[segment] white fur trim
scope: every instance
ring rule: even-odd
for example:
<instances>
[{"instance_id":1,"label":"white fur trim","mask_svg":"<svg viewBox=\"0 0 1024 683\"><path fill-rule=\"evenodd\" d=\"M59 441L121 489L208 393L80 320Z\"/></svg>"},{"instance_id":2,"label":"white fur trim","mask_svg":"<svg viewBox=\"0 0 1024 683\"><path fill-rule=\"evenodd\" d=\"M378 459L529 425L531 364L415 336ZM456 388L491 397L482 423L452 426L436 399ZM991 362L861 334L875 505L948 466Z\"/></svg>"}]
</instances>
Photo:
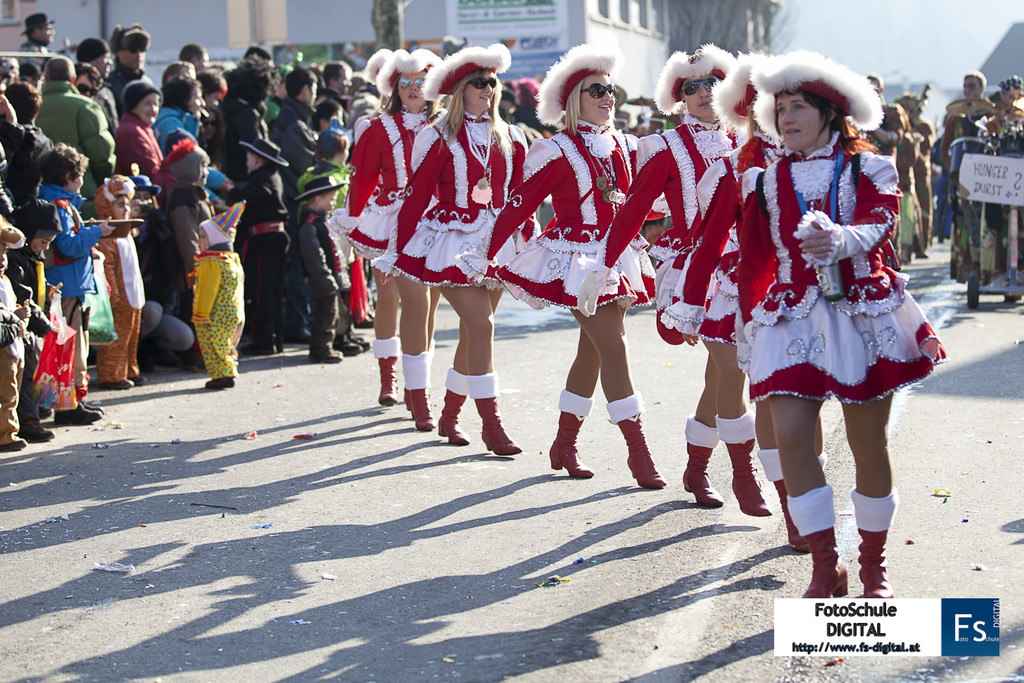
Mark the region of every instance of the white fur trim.
<instances>
[{"instance_id":1,"label":"white fur trim","mask_svg":"<svg viewBox=\"0 0 1024 683\"><path fill-rule=\"evenodd\" d=\"M465 396L469 395L469 388L468 377L457 371L452 367L448 371L445 383L446 389L460 395Z\"/></svg>"},{"instance_id":2,"label":"white fur trim","mask_svg":"<svg viewBox=\"0 0 1024 683\"><path fill-rule=\"evenodd\" d=\"M561 412L565 412L573 414L582 419L590 415L594 404L594 399L585 397L571 393L567 390L563 389L559 397L558 407Z\"/></svg>"},{"instance_id":3,"label":"white fur trim","mask_svg":"<svg viewBox=\"0 0 1024 683\"><path fill-rule=\"evenodd\" d=\"M666 63L659 76L655 91L654 100L660 111L666 115L674 115L682 112L684 105L682 101L676 99L678 92L676 85L679 80L702 79L710 76L713 70L718 69L728 76L736 64L736 58L726 51L712 44L705 44L692 55L681 51L673 54Z\"/></svg>"},{"instance_id":4,"label":"white fur trim","mask_svg":"<svg viewBox=\"0 0 1024 683\"><path fill-rule=\"evenodd\" d=\"M817 81L826 84L844 97L850 106L846 116L854 126L862 130L874 130L882 124L883 115L880 99L866 78L820 54L802 50L780 56L768 58L754 67L751 78L758 92L754 109L754 116L761 130L776 138L780 137L775 125L775 106L777 94L799 89L804 84Z\"/></svg>"},{"instance_id":5,"label":"white fur trim","mask_svg":"<svg viewBox=\"0 0 1024 683\"><path fill-rule=\"evenodd\" d=\"M783 475L779 451L776 447L775 449L761 449L757 451L757 456L760 461L767 479L771 482L779 481L783 479Z\"/></svg>"},{"instance_id":6,"label":"white fur trim","mask_svg":"<svg viewBox=\"0 0 1024 683\"><path fill-rule=\"evenodd\" d=\"M380 72L392 55L392 50L386 48L382 48L378 50L368 59L364 68L364 74L369 82L376 84L377 78ZM387 92L382 91L381 96L387 96Z\"/></svg>"},{"instance_id":7,"label":"white fur trim","mask_svg":"<svg viewBox=\"0 0 1024 683\"><path fill-rule=\"evenodd\" d=\"M733 419L729 419L718 416L716 418L719 436L722 441L728 444L734 444L743 443L755 439L755 429L754 418L752 414L748 412L738 418Z\"/></svg>"},{"instance_id":8,"label":"white fur trim","mask_svg":"<svg viewBox=\"0 0 1024 683\"><path fill-rule=\"evenodd\" d=\"M434 67L441 63L441 59L434 53L425 49L418 49L410 53L402 48L392 53L380 70L375 81L378 90L383 96L392 92L393 86L391 80L393 76L399 77L403 74L414 74Z\"/></svg>"},{"instance_id":9,"label":"white fur trim","mask_svg":"<svg viewBox=\"0 0 1024 683\"><path fill-rule=\"evenodd\" d=\"M469 396L473 399L483 399L496 398L498 394L498 379L496 374L492 373L481 375L471 375L466 377L468 386Z\"/></svg>"},{"instance_id":10,"label":"white fur trim","mask_svg":"<svg viewBox=\"0 0 1024 683\"><path fill-rule=\"evenodd\" d=\"M471 64L476 66L480 69L489 69L499 74L507 70L511 64L511 55L507 47L499 43L484 47L472 47L466 48L445 58L441 63L431 69L424 84L422 96L429 101L437 101L441 94L440 90L442 84L449 75Z\"/></svg>"},{"instance_id":11,"label":"white fur trim","mask_svg":"<svg viewBox=\"0 0 1024 683\"><path fill-rule=\"evenodd\" d=\"M560 123L564 109L561 103L564 94L564 87L571 76L582 70L611 76L622 59L621 52L616 49L600 48L583 44L571 48L550 68L541 85L538 97L539 103L537 111L539 120L543 123L554 126Z\"/></svg>"},{"instance_id":12,"label":"white fur trim","mask_svg":"<svg viewBox=\"0 0 1024 683\"><path fill-rule=\"evenodd\" d=\"M700 422L693 416L687 419L684 431L684 435L687 443L700 447L713 448L717 446L719 442L719 433L717 428L706 425Z\"/></svg>"},{"instance_id":13,"label":"white fur trim","mask_svg":"<svg viewBox=\"0 0 1024 683\"><path fill-rule=\"evenodd\" d=\"M736 111L736 106L746 98L752 72L757 64L766 59L765 55L757 53L741 54L734 68L720 84L714 89L712 105L719 122L727 127L739 130L747 128L748 117L739 115Z\"/></svg>"},{"instance_id":14,"label":"white fur trim","mask_svg":"<svg viewBox=\"0 0 1024 683\"><path fill-rule=\"evenodd\" d=\"M401 353L400 344L400 339L396 337L381 339L375 339L373 342L373 349L374 357L378 359L383 358L396 357Z\"/></svg>"},{"instance_id":15,"label":"white fur trim","mask_svg":"<svg viewBox=\"0 0 1024 683\"><path fill-rule=\"evenodd\" d=\"M813 489L797 497L788 496L788 507L790 515L800 534L804 536L835 527L836 519L833 497L833 489L829 484L825 486Z\"/></svg>"},{"instance_id":16,"label":"white fur trim","mask_svg":"<svg viewBox=\"0 0 1024 683\"><path fill-rule=\"evenodd\" d=\"M405 379L405 385L407 389L412 390L424 389L428 388L429 364L428 351L417 355L403 354L402 359L403 372Z\"/></svg>"},{"instance_id":17,"label":"white fur trim","mask_svg":"<svg viewBox=\"0 0 1024 683\"><path fill-rule=\"evenodd\" d=\"M644 407L641 394L637 393L625 398L607 403L607 408L611 422L616 423L629 419L637 418L644 411Z\"/></svg>"},{"instance_id":18,"label":"white fur trim","mask_svg":"<svg viewBox=\"0 0 1024 683\"><path fill-rule=\"evenodd\" d=\"M855 488L850 491L853 504L856 522L859 529L864 531L875 532L887 531L891 526L899 501L897 490L893 489L888 496L877 498L869 497L859 493Z\"/></svg>"}]
</instances>

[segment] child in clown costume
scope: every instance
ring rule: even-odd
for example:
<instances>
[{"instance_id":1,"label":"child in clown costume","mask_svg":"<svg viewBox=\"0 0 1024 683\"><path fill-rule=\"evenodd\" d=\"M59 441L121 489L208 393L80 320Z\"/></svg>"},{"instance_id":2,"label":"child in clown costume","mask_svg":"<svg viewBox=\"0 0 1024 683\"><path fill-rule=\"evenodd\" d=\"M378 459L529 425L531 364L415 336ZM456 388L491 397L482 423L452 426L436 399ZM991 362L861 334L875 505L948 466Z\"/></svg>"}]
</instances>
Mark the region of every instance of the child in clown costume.
<instances>
[{"instance_id":1,"label":"child in clown costume","mask_svg":"<svg viewBox=\"0 0 1024 683\"><path fill-rule=\"evenodd\" d=\"M200 223L199 242L200 253L195 260L195 287L192 319L206 368L212 379L204 385L208 389L232 388L237 374L237 346L244 322L243 270L238 255L232 249L237 223L245 206L244 201L234 205L226 212Z\"/></svg>"}]
</instances>

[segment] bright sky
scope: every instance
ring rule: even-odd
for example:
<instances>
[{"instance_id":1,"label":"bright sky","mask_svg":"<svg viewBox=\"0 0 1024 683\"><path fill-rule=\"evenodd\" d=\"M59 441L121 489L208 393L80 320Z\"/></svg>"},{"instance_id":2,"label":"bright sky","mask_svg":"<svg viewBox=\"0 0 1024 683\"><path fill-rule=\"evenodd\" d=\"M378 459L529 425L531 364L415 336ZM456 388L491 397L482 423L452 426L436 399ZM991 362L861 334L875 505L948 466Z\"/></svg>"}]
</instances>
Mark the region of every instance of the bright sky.
<instances>
[{"instance_id":1,"label":"bright sky","mask_svg":"<svg viewBox=\"0 0 1024 683\"><path fill-rule=\"evenodd\" d=\"M1024 0L856 0L848 3L831 0L785 0L791 23L787 44L777 46L779 51L801 48L819 51L861 73L877 72L897 90L902 90L905 83L932 81L943 87L958 88L965 72L980 68L1013 23L1024 22ZM846 15L839 15L840 6Z\"/></svg>"}]
</instances>

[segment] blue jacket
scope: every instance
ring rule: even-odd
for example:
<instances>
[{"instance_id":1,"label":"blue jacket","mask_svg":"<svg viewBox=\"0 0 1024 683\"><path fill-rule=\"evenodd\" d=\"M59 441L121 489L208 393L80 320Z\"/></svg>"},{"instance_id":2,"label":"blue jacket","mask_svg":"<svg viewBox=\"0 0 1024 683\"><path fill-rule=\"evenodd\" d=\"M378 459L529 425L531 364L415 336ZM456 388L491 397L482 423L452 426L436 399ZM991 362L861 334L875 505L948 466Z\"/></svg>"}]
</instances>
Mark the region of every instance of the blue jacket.
<instances>
[{"instance_id":1,"label":"blue jacket","mask_svg":"<svg viewBox=\"0 0 1024 683\"><path fill-rule=\"evenodd\" d=\"M168 152L167 145L167 138L174 130L183 129L191 135L194 139L198 139L199 123L195 116L188 112L179 108L166 106L161 108L152 127L162 151L166 156Z\"/></svg>"},{"instance_id":2,"label":"blue jacket","mask_svg":"<svg viewBox=\"0 0 1024 683\"><path fill-rule=\"evenodd\" d=\"M84 226L77 210L84 200L81 194L70 194L63 187L52 184L45 184L40 187L39 198L56 204L62 227L53 242L53 264L45 273L47 282L52 285L62 284L61 294L64 299L75 297L82 298L88 293L96 293L91 252L92 247L96 245L103 232L98 225Z\"/></svg>"}]
</instances>

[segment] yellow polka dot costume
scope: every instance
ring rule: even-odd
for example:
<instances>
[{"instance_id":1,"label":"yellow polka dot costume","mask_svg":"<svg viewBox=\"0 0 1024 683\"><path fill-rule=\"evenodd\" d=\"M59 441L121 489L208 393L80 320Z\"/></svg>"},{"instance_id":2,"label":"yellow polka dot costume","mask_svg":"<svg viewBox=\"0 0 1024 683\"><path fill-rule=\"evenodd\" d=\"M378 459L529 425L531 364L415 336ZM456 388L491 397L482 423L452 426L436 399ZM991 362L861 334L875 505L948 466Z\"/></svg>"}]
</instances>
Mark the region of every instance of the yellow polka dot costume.
<instances>
[{"instance_id":1,"label":"yellow polka dot costume","mask_svg":"<svg viewBox=\"0 0 1024 683\"><path fill-rule=\"evenodd\" d=\"M230 250L235 234L237 223L246 203L241 202L231 207L228 211L200 224L211 246L195 258L195 287L192 319L206 368L212 379L237 377L237 348L244 322L243 271L238 254Z\"/></svg>"}]
</instances>

